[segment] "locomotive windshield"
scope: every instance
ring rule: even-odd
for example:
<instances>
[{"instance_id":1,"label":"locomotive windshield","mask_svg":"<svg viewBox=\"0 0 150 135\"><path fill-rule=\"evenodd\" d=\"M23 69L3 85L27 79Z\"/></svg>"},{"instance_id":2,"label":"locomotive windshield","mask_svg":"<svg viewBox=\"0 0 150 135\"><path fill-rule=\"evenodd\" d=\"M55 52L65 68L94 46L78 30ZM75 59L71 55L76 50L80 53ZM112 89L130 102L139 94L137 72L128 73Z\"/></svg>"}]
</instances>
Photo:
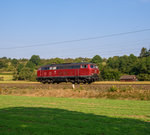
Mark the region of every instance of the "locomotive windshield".
<instances>
[{"instance_id":1,"label":"locomotive windshield","mask_svg":"<svg viewBox=\"0 0 150 135\"><path fill-rule=\"evenodd\" d=\"M98 66L94 65L90 65L90 68L98 68Z\"/></svg>"},{"instance_id":2,"label":"locomotive windshield","mask_svg":"<svg viewBox=\"0 0 150 135\"><path fill-rule=\"evenodd\" d=\"M87 68L87 65L81 65L81 68Z\"/></svg>"},{"instance_id":3,"label":"locomotive windshield","mask_svg":"<svg viewBox=\"0 0 150 135\"><path fill-rule=\"evenodd\" d=\"M92 68L96 67L94 65L90 65L91 69Z\"/></svg>"}]
</instances>

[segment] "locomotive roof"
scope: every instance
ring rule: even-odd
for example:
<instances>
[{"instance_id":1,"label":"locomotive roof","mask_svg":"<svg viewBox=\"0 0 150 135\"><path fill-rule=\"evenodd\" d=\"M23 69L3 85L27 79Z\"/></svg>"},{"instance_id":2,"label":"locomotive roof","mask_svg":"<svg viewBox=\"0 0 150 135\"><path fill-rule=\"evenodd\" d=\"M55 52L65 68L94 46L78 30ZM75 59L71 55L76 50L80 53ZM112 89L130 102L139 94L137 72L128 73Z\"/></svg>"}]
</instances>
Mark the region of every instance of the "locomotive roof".
<instances>
[{"instance_id":1,"label":"locomotive roof","mask_svg":"<svg viewBox=\"0 0 150 135\"><path fill-rule=\"evenodd\" d=\"M44 67L55 66L64 66L68 65L66 66L71 65L76 65L89 64L95 64L93 63L84 62L80 63L68 63L56 64L51 64L43 66L40 67Z\"/></svg>"}]
</instances>

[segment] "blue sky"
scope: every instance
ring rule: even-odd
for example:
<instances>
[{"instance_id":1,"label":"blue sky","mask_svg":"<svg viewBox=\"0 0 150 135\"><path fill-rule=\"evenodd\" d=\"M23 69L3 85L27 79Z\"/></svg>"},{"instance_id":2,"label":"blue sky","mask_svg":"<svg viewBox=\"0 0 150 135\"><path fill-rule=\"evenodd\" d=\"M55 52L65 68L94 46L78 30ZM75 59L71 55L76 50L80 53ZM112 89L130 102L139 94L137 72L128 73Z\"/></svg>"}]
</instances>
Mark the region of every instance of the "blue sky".
<instances>
[{"instance_id":1,"label":"blue sky","mask_svg":"<svg viewBox=\"0 0 150 135\"><path fill-rule=\"evenodd\" d=\"M132 53L138 56L142 47L150 48L150 31L141 32L132 34L103 38L92 40L88 40L84 41L67 43L57 44L51 44L57 42L100 36L120 33L145 29L150 29L150 0L0 0L0 57L6 56L12 58L30 58L33 54L38 55L42 58L47 58L58 57L65 58L72 57L70 58L81 57L92 57L97 54L103 57L121 56L125 54L128 55ZM28 46L33 46L35 47L25 47ZM18 47L24 47L22 48L16 48Z\"/></svg>"}]
</instances>

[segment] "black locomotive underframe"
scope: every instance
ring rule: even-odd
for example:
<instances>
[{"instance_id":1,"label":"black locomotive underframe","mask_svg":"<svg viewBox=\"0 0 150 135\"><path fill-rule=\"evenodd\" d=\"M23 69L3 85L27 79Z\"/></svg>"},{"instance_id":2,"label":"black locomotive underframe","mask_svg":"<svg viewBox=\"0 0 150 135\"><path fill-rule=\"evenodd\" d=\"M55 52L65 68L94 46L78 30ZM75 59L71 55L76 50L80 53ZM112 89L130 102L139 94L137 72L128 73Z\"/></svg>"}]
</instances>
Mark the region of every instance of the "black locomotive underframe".
<instances>
[{"instance_id":1,"label":"black locomotive underframe","mask_svg":"<svg viewBox=\"0 0 150 135\"><path fill-rule=\"evenodd\" d=\"M95 81L99 80L99 79L98 75L94 74L96 75L88 76L67 76L63 77L65 76L50 77L39 77L35 78L37 79L37 81L44 83L57 83L64 82L79 83L91 83Z\"/></svg>"}]
</instances>

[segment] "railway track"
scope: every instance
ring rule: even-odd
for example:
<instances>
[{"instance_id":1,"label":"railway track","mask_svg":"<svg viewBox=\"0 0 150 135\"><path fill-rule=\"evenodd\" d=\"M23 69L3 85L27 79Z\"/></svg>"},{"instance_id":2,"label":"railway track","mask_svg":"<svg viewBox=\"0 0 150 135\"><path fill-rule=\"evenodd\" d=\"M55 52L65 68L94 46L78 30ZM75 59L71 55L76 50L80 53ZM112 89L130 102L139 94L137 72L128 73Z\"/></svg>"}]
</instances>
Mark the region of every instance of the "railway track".
<instances>
[{"instance_id":1,"label":"railway track","mask_svg":"<svg viewBox=\"0 0 150 135\"><path fill-rule=\"evenodd\" d=\"M3 89L32 89L30 90L35 89L47 89L51 90L56 89L72 89L72 85L71 83L65 84L67 83L54 84L50 84L34 83L0 83L0 88ZM111 83L113 84L108 83L110 84L103 83L105 84L101 83L99 84L94 83L92 84L75 84L75 89L84 90L82 89L87 90L107 90L111 87L114 86L118 88L123 88L139 90L150 90L150 84L115 84Z\"/></svg>"}]
</instances>

